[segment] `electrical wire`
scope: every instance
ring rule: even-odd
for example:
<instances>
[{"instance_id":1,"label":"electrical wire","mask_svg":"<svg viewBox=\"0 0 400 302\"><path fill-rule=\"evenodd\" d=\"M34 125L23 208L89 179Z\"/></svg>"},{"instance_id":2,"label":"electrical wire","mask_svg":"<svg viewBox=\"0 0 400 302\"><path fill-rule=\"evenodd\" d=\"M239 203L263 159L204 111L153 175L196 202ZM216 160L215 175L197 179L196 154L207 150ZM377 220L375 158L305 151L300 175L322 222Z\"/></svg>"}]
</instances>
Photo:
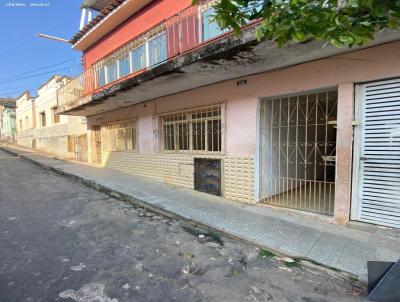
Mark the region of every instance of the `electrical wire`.
<instances>
[{"instance_id":1,"label":"electrical wire","mask_svg":"<svg viewBox=\"0 0 400 302\"><path fill-rule=\"evenodd\" d=\"M70 59L62 61L61 62L46 66L28 71L15 75L10 77L0 78L1 83L2 81L11 80L29 74L33 72L44 70L53 67L58 66L71 61L78 60L78 58L70 58Z\"/></svg>"},{"instance_id":2,"label":"electrical wire","mask_svg":"<svg viewBox=\"0 0 400 302\"><path fill-rule=\"evenodd\" d=\"M22 91L28 90L28 88L38 87L42 84L40 83L40 84L24 86L20 86L20 88L16 87L12 88L4 88L0 90L4 90L0 93L1 96L7 96L11 94L18 94ZM73 75L72 71L70 75L66 74L64 75L67 76L73 76ZM15 90L12 89L16 88L15 89ZM70 68L69 66L68 68Z\"/></svg>"},{"instance_id":3,"label":"electrical wire","mask_svg":"<svg viewBox=\"0 0 400 302\"><path fill-rule=\"evenodd\" d=\"M8 91L12 90L23 89L32 87L36 87L41 85L41 83L36 83L38 84L34 84L27 86L12 87L6 88L0 88L0 91Z\"/></svg>"},{"instance_id":4,"label":"electrical wire","mask_svg":"<svg viewBox=\"0 0 400 302\"><path fill-rule=\"evenodd\" d=\"M26 79L33 78L43 75L53 73L60 71L71 69L75 67L74 65L72 66L66 67L64 68L56 69L41 73L33 74L28 76L22 77L16 79L10 80L0 80L0 83L8 83L17 81Z\"/></svg>"}]
</instances>

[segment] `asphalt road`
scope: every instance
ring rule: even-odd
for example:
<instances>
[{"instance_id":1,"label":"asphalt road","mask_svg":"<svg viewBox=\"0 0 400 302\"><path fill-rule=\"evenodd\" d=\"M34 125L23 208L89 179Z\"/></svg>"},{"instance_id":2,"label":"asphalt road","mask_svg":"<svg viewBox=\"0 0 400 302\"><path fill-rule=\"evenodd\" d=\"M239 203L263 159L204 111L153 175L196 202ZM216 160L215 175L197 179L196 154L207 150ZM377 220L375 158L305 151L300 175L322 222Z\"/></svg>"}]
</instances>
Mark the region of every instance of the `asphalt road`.
<instances>
[{"instance_id":1,"label":"asphalt road","mask_svg":"<svg viewBox=\"0 0 400 302\"><path fill-rule=\"evenodd\" d=\"M170 220L109 197L0 151L0 302L72 301L85 302L160 301L300 301L304 302L331 301L362 301L356 294L360 291L350 283L331 276L326 272L292 263L286 264L264 251L262 257L255 247L197 229L189 228L183 223Z\"/></svg>"}]
</instances>

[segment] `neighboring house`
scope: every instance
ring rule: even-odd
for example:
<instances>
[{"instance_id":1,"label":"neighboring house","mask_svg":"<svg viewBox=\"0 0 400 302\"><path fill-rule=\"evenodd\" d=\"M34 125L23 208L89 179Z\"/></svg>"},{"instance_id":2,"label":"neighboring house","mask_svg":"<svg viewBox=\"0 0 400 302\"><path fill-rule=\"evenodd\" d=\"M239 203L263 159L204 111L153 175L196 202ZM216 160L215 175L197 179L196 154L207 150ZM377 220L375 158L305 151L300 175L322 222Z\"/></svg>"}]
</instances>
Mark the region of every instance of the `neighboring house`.
<instances>
[{"instance_id":1,"label":"neighboring house","mask_svg":"<svg viewBox=\"0 0 400 302\"><path fill-rule=\"evenodd\" d=\"M7 107L8 108L16 110L15 109L15 99L9 98L0 98L0 140L4 140L5 139L5 135L3 127L7 128L8 130L10 126L12 129L12 123L10 124L8 123L12 122L12 115L11 111L13 110L8 110L7 114L6 112L7 117L7 121L6 125L4 125L3 118L3 114ZM15 111L14 113L14 121L15 119ZM8 134L7 137L9 138Z\"/></svg>"},{"instance_id":2,"label":"neighboring house","mask_svg":"<svg viewBox=\"0 0 400 302\"><path fill-rule=\"evenodd\" d=\"M3 126L3 116L4 106L0 105L0 142L3 138L3 128L2 130Z\"/></svg>"},{"instance_id":3,"label":"neighboring house","mask_svg":"<svg viewBox=\"0 0 400 302\"><path fill-rule=\"evenodd\" d=\"M38 89L38 95L35 100L36 128L34 132L34 136L36 141L36 149L42 151L53 154L60 157L73 158L87 162L87 136L86 119L81 117L60 115L56 115L57 101L57 90L68 82L71 78L56 75L51 78Z\"/></svg>"},{"instance_id":4,"label":"neighboring house","mask_svg":"<svg viewBox=\"0 0 400 302\"><path fill-rule=\"evenodd\" d=\"M254 23L245 28L241 36L219 29L212 17L211 0L191 7L192 0L130 0L114 1L106 5L100 1L84 1L82 21L88 8L102 11L71 39L74 49L83 52L84 73L58 90L58 114L86 116L89 130L89 160L110 168L221 196L242 202L257 203L311 212L326 220L339 224L354 220L400 228L400 196L398 192L400 181L400 59L400 32L384 31L376 35L375 41L363 47L340 49L314 41L278 48L273 41L258 41L255 36Z\"/></svg>"},{"instance_id":5,"label":"neighboring house","mask_svg":"<svg viewBox=\"0 0 400 302\"><path fill-rule=\"evenodd\" d=\"M17 134L17 144L21 146L36 149L36 141L34 137L34 129L36 126L35 101L35 98L31 96L27 90L19 96L16 100L16 112Z\"/></svg>"},{"instance_id":6,"label":"neighboring house","mask_svg":"<svg viewBox=\"0 0 400 302\"><path fill-rule=\"evenodd\" d=\"M3 140L8 141L6 142L14 143L16 140L16 112L15 103L9 103L11 104L6 104L4 110L2 114L2 132Z\"/></svg>"}]
</instances>

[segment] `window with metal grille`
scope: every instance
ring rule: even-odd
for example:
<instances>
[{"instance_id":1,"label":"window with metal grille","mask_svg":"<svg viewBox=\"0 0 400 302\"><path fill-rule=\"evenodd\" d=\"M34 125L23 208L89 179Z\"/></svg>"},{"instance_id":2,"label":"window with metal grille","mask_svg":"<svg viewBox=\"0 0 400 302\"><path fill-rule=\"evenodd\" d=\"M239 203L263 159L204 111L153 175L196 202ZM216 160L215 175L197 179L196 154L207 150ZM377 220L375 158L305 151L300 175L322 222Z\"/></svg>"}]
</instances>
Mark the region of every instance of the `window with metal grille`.
<instances>
[{"instance_id":1,"label":"window with metal grille","mask_svg":"<svg viewBox=\"0 0 400 302\"><path fill-rule=\"evenodd\" d=\"M162 136L161 144L164 151L194 151L217 152L222 152L222 114L220 105L214 105L212 106L167 114L160 117Z\"/></svg>"},{"instance_id":2,"label":"window with metal grille","mask_svg":"<svg viewBox=\"0 0 400 302\"><path fill-rule=\"evenodd\" d=\"M214 19L214 15L216 14L215 9L211 7L212 8L208 8L202 12L203 35L202 37L203 41L206 41L216 37L223 34L229 30L227 29L221 29L218 24Z\"/></svg>"},{"instance_id":3,"label":"window with metal grille","mask_svg":"<svg viewBox=\"0 0 400 302\"><path fill-rule=\"evenodd\" d=\"M106 81L106 67L104 66L102 66L97 69L97 77L98 87L104 86L107 82Z\"/></svg>"},{"instance_id":4,"label":"window with metal grille","mask_svg":"<svg viewBox=\"0 0 400 302\"><path fill-rule=\"evenodd\" d=\"M110 65L107 66L107 82L109 83L114 81L117 80L118 76L118 70L117 61L113 61Z\"/></svg>"},{"instance_id":5,"label":"window with metal grille","mask_svg":"<svg viewBox=\"0 0 400 302\"><path fill-rule=\"evenodd\" d=\"M131 51L132 73L140 70L146 67L146 49L145 44L141 44Z\"/></svg>"},{"instance_id":6,"label":"window with metal grille","mask_svg":"<svg viewBox=\"0 0 400 302\"><path fill-rule=\"evenodd\" d=\"M126 56L121 57L118 61L118 75L119 77L123 77L129 74L130 72L130 61L129 54L124 55Z\"/></svg>"},{"instance_id":7,"label":"window with metal grille","mask_svg":"<svg viewBox=\"0 0 400 302\"><path fill-rule=\"evenodd\" d=\"M167 33L163 32L149 40L148 45L149 50L148 51L149 61L149 65L151 66L156 65L166 60L167 58L167 45L166 34Z\"/></svg>"},{"instance_id":8,"label":"window with metal grille","mask_svg":"<svg viewBox=\"0 0 400 302\"><path fill-rule=\"evenodd\" d=\"M125 121L107 125L103 128L104 130L104 146L106 151L131 151L136 150L136 120L128 120L130 121Z\"/></svg>"}]
</instances>

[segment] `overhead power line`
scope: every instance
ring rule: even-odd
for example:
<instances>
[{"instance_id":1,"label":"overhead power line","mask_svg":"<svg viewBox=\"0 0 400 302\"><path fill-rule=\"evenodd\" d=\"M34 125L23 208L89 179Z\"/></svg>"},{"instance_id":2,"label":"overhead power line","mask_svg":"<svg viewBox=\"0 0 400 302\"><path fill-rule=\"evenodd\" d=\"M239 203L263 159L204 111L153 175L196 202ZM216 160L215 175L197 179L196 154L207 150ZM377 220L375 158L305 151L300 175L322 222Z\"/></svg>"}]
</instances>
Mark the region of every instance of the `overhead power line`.
<instances>
[{"instance_id":1,"label":"overhead power line","mask_svg":"<svg viewBox=\"0 0 400 302\"><path fill-rule=\"evenodd\" d=\"M40 83L36 84L34 84L26 86L13 87L5 88L0 88L0 91L9 91L13 90L22 89L34 87L40 86L42 84Z\"/></svg>"},{"instance_id":2,"label":"overhead power line","mask_svg":"<svg viewBox=\"0 0 400 302\"><path fill-rule=\"evenodd\" d=\"M78 59L76 58L70 58L70 59L62 61L61 62L46 66L45 66L35 69L30 70L13 76L2 78L0 78L0 81L7 80L9 80L35 72L47 69L53 67L58 66L71 61L76 60Z\"/></svg>"},{"instance_id":3,"label":"overhead power line","mask_svg":"<svg viewBox=\"0 0 400 302\"><path fill-rule=\"evenodd\" d=\"M73 66L75 65L67 67L58 69L56 69L52 70L41 73L34 74L22 77L17 78L10 80L0 80L0 83L8 83L17 81L32 78L34 78L42 75L49 74L73 68L77 66Z\"/></svg>"}]
</instances>

